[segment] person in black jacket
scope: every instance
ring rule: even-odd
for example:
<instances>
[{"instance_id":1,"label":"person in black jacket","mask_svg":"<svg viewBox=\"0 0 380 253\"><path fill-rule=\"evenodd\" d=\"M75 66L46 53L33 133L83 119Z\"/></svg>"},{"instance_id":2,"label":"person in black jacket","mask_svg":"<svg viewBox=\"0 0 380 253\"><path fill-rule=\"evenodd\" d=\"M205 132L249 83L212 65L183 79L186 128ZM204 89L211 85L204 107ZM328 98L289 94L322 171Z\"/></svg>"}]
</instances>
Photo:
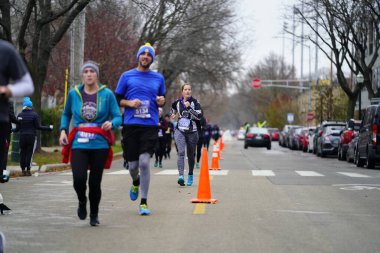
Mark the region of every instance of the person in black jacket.
<instances>
[{"instance_id":1,"label":"person in black jacket","mask_svg":"<svg viewBox=\"0 0 380 253\"><path fill-rule=\"evenodd\" d=\"M12 102L9 102L9 127L7 133L6 131L5 140L5 145L4 160L2 160L0 166L0 170L6 170L7 164L9 147L11 138L12 127L12 123L18 124L18 121L15 115L14 111L14 107Z\"/></svg>"},{"instance_id":2,"label":"person in black jacket","mask_svg":"<svg viewBox=\"0 0 380 253\"><path fill-rule=\"evenodd\" d=\"M22 172L22 176L31 176L31 162L33 154L34 153L37 141L37 130L43 130L52 131L53 127L52 125L48 126L44 126L40 125L39 117L37 113L32 108L33 104L29 97L25 97L23 104L23 110L19 115L18 113L17 119L19 122L13 132L20 132L20 165Z\"/></svg>"}]
</instances>

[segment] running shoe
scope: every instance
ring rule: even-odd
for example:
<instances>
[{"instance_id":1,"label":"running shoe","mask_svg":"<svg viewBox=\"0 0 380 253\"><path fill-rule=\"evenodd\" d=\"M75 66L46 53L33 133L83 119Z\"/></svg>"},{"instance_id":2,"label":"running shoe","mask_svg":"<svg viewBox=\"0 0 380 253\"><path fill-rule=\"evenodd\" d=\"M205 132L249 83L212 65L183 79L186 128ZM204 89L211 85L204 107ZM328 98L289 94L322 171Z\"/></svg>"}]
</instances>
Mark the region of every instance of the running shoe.
<instances>
[{"instance_id":1,"label":"running shoe","mask_svg":"<svg viewBox=\"0 0 380 253\"><path fill-rule=\"evenodd\" d=\"M4 204L2 202L0 205L0 214L2 215L6 214L10 214L11 213L11 209Z\"/></svg>"},{"instance_id":2,"label":"running shoe","mask_svg":"<svg viewBox=\"0 0 380 253\"><path fill-rule=\"evenodd\" d=\"M159 166L158 165L158 161L155 161L154 166L155 167Z\"/></svg>"},{"instance_id":3,"label":"running shoe","mask_svg":"<svg viewBox=\"0 0 380 253\"><path fill-rule=\"evenodd\" d=\"M162 162L159 162L159 168L160 168L164 167L162 166Z\"/></svg>"},{"instance_id":4,"label":"running shoe","mask_svg":"<svg viewBox=\"0 0 380 253\"><path fill-rule=\"evenodd\" d=\"M139 211L140 215L148 215L152 212L147 208L149 207L145 204L141 204L139 208Z\"/></svg>"},{"instance_id":5,"label":"running shoe","mask_svg":"<svg viewBox=\"0 0 380 253\"><path fill-rule=\"evenodd\" d=\"M86 203L87 202L79 202L78 208L77 210L77 214L80 219L81 220L85 220L87 216Z\"/></svg>"},{"instance_id":6,"label":"running shoe","mask_svg":"<svg viewBox=\"0 0 380 253\"><path fill-rule=\"evenodd\" d=\"M193 183L193 175L188 175L187 184L187 186L191 186Z\"/></svg>"},{"instance_id":7,"label":"running shoe","mask_svg":"<svg viewBox=\"0 0 380 253\"><path fill-rule=\"evenodd\" d=\"M200 169L200 164L198 163L196 163L196 169Z\"/></svg>"},{"instance_id":8,"label":"running shoe","mask_svg":"<svg viewBox=\"0 0 380 253\"><path fill-rule=\"evenodd\" d=\"M92 226L96 226L100 224L99 219L98 221L98 216L96 215L90 215L90 225Z\"/></svg>"},{"instance_id":9,"label":"running shoe","mask_svg":"<svg viewBox=\"0 0 380 253\"><path fill-rule=\"evenodd\" d=\"M138 198L139 190L139 186L136 186L132 185L130 191L130 198L133 202L134 201Z\"/></svg>"},{"instance_id":10,"label":"running shoe","mask_svg":"<svg viewBox=\"0 0 380 253\"><path fill-rule=\"evenodd\" d=\"M182 186L185 186L184 179L184 177L183 176L179 176L178 180L178 184Z\"/></svg>"}]
</instances>

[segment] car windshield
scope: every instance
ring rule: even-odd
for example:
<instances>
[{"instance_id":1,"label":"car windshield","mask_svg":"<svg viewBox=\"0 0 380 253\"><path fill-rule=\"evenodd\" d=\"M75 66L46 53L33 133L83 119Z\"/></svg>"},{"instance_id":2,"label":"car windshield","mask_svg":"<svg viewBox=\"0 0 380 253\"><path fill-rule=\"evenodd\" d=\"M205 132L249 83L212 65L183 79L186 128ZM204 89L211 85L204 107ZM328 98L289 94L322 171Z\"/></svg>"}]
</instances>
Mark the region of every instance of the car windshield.
<instances>
[{"instance_id":1,"label":"car windshield","mask_svg":"<svg viewBox=\"0 0 380 253\"><path fill-rule=\"evenodd\" d=\"M327 135L332 134L339 134L341 130L342 130L346 127L345 126L335 125L333 126L327 126L326 129L326 133Z\"/></svg>"},{"instance_id":2,"label":"car windshield","mask_svg":"<svg viewBox=\"0 0 380 253\"><path fill-rule=\"evenodd\" d=\"M249 133L254 134L267 134L268 132L269 131L265 128L258 128L254 127L249 129Z\"/></svg>"}]
</instances>

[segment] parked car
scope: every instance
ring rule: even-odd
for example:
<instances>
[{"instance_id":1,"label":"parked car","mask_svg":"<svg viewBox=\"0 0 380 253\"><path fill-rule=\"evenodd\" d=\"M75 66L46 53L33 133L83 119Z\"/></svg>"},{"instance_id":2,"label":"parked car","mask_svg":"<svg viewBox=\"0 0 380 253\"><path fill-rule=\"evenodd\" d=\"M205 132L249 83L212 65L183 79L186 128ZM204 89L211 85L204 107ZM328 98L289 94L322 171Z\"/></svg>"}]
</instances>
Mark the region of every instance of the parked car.
<instances>
[{"instance_id":1,"label":"parked car","mask_svg":"<svg viewBox=\"0 0 380 253\"><path fill-rule=\"evenodd\" d=\"M293 150L297 149L299 137L299 132L302 127L303 126L297 126L293 125L295 126L290 126L289 129L287 136L287 146L288 148Z\"/></svg>"},{"instance_id":2,"label":"parked car","mask_svg":"<svg viewBox=\"0 0 380 253\"><path fill-rule=\"evenodd\" d=\"M349 143L351 142L353 138L357 135L360 128L361 122L360 120L350 119L347 123L345 128L340 135L340 139L338 147L338 159L341 160L346 160L346 156Z\"/></svg>"},{"instance_id":3,"label":"parked car","mask_svg":"<svg viewBox=\"0 0 380 253\"><path fill-rule=\"evenodd\" d=\"M315 128L314 133L311 134L309 138L309 150L314 154L316 154L317 148L316 149L317 145L317 141L319 132L320 134L321 125L319 125Z\"/></svg>"},{"instance_id":4,"label":"parked car","mask_svg":"<svg viewBox=\"0 0 380 253\"><path fill-rule=\"evenodd\" d=\"M346 161L349 162L355 162L355 160L357 145L359 137L357 134L356 135L351 141L348 145L347 151L346 154Z\"/></svg>"},{"instance_id":5,"label":"parked car","mask_svg":"<svg viewBox=\"0 0 380 253\"><path fill-rule=\"evenodd\" d=\"M324 157L327 155L337 155L338 151L339 140L341 131L345 128L346 123L334 121L334 122L330 121L326 121L321 124L321 126L317 139L317 145L316 147L318 156Z\"/></svg>"},{"instance_id":6,"label":"parked car","mask_svg":"<svg viewBox=\"0 0 380 253\"><path fill-rule=\"evenodd\" d=\"M279 136L280 132L278 128L268 128L269 134L270 132L271 140L273 141L277 141L279 140Z\"/></svg>"},{"instance_id":7,"label":"parked car","mask_svg":"<svg viewBox=\"0 0 380 253\"><path fill-rule=\"evenodd\" d=\"M310 134L314 132L315 128L316 127L307 127L302 129L300 139L300 150L302 150L304 152L308 152L309 144L309 138Z\"/></svg>"},{"instance_id":8,"label":"parked car","mask_svg":"<svg viewBox=\"0 0 380 253\"><path fill-rule=\"evenodd\" d=\"M376 163L380 162L380 137L379 133L380 123L380 105L372 105L367 107L365 111L362 119L362 123L360 128L358 136L359 136L358 143L357 151L356 164L359 167L366 165L367 168L375 168Z\"/></svg>"},{"instance_id":9,"label":"parked car","mask_svg":"<svg viewBox=\"0 0 380 253\"><path fill-rule=\"evenodd\" d=\"M270 135L267 128L250 127L245 137L244 144L244 148L246 149L249 147L266 147L269 151L271 148L271 140Z\"/></svg>"}]
</instances>

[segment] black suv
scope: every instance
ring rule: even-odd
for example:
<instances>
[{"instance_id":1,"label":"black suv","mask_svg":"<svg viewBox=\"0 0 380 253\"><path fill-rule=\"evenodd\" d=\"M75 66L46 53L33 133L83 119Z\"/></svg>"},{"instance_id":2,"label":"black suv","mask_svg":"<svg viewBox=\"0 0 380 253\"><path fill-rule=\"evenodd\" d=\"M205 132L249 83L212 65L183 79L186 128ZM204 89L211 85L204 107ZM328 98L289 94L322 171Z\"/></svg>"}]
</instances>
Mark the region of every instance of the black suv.
<instances>
[{"instance_id":1,"label":"black suv","mask_svg":"<svg viewBox=\"0 0 380 253\"><path fill-rule=\"evenodd\" d=\"M325 121L321 123L321 125L317 134L316 148L316 152L318 156L324 157L327 155L337 155L338 153L338 148L340 136L341 131L345 128L346 124L345 122L333 121Z\"/></svg>"},{"instance_id":2,"label":"black suv","mask_svg":"<svg viewBox=\"0 0 380 253\"><path fill-rule=\"evenodd\" d=\"M374 168L377 162L380 162L380 133L379 135L380 127L380 104L372 105L366 108L362 119L362 123L359 132L359 137L357 146L356 159L355 158L357 167L363 167L365 164L367 168Z\"/></svg>"}]
</instances>

